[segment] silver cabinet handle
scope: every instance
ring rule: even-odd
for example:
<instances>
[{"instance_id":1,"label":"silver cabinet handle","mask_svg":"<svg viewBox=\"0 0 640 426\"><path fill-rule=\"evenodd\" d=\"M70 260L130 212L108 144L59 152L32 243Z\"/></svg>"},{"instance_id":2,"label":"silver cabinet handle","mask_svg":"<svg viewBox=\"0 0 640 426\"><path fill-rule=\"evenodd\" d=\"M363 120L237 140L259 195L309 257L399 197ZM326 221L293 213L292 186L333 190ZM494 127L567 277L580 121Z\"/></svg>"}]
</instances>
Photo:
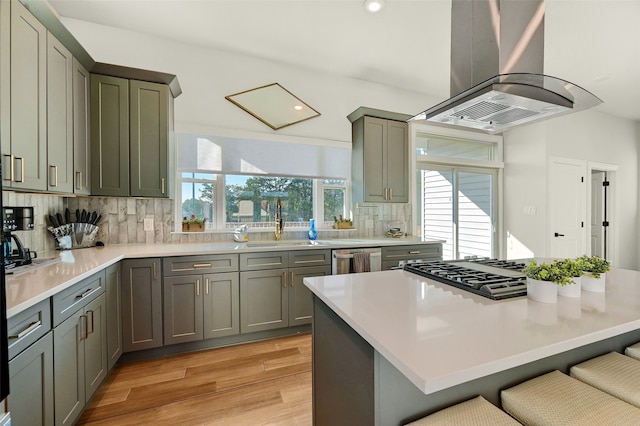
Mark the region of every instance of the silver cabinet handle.
<instances>
[{"instance_id":1,"label":"silver cabinet handle","mask_svg":"<svg viewBox=\"0 0 640 426\"><path fill-rule=\"evenodd\" d=\"M153 279L156 280L158 279L157 273L157 269L156 262L154 262L152 263L153 267Z\"/></svg>"},{"instance_id":2,"label":"silver cabinet handle","mask_svg":"<svg viewBox=\"0 0 640 426\"><path fill-rule=\"evenodd\" d=\"M39 319L38 321L32 322L26 329L19 333L15 335L11 335L7 337L10 339L20 339L31 332L32 331L39 327L42 323Z\"/></svg>"},{"instance_id":3,"label":"silver cabinet handle","mask_svg":"<svg viewBox=\"0 0 640 426\"><path fill-rule=\"evenodd\" d=\"M51 183L50 186L55 187L59 186L58 185L58 167L55 165L49 165L50 170L50 172L52 168L54 172L53 176L55 177L53 179L49 179L52 181L55 180L55 184ZM51 178L51 173L50 176Z\"/></svg>"},{"instance_id":4,"label":"silver cabinet handle","mask_svg":"<svg viewBox=\"0 0 640 426\"><path fill-rule=\"evenodd\" d=\"M389 200L392 200L393 198L392 188L389 188Z\"/></svg>"},{"instance_id":5,"label":"silver cabinet handle","mask_svg":"<svg viewBox=\"0 0 640 426\"><path fill-rule=\"evenodd\" d=\"M290 273L290 287L294 287L294 273L292 270Z\"/></svg>"},{"instance_id":6,"label":"silver cabinet handle","mask_svg":"<svg viewBox=\"0 0 640 426\"><path fill-rule=\"evenodd\" d=\"M76 189L78 190L82 190L83 186L82 179L82 172L80 171L76 171Z\"/></svg>"},{"instance_id":7,"label":"silver cabinet handle","mask_svg":"<svg viewBox=\"0 0 640 426\"><path fill-rule=\"evenodd\" d=\"M418 251L410 251L407 253L412 254L419 254L422 252Z\"/></svg>"},{"instance_id":8,"label":"silver cabinet handle","mask_svg":"<svg viewBox=\"0 0 640 426\"><path fill-rule=\"evenodd\" d=\"M14 157L12 154L12 158L15 160L20 160L21 166L21 176L20 180L16 179L14 179L13 172L13 163L12 166L12 180L19 183L23 183L24 181L24 177L25 163L24 158L20 157Z\"/></svg>"},{"instance_id":9,"label":"silver cabinet handle","mask_svg":"<svg viewBox=\"0 0 640 426\"><path fill-rule=\"evenodd\" d=\"M8 157L9 159L9 168L8 166L9 172L9 176L8 178L4 178L4 172L3 175L3 180L9 181L13 181L14 179L14 156L9 154L3 154L3 159L4 161L4 157ZM3 166L4 166L4 162L3 161Z\"/></svg>"},{"instance_id":10,"label":"silver cabinet handle","mask_svg":"<svg viewBox=\"0 0 640 426\"><path fill-rule=\"evenodd\" d=\"M81 299L85 297L93 291L91 287L81 294L76 296L76 299Z\"/></svg>"},{"instance_id":11,"label":"silver cabinet handle","mask_svg":"<svg viewBox=\"0 0 640 426\"><path fill-rule=\"evenodd\" d=\"M205 280L205 294L208 295L209 293L209 280L207 277Z\"/></svg>"},{"instance_id":12,"label":"silver cabinet handle","mask_svg":"<svg viewBox=\"0 0 640 426\"><path fill-rule=\"evenodd\" d=\"M200 280L198 279L196 279L196 296L200 296Z\"/></svg>"},{"instance_id":13,"label":"silver cabinet handle","mask_svg":"<svg viewBox=\"0 0 640 426\"><path fill-rule=\"evenodd\" d=\"M287 288L287 273L285 272L283 272L283 287L286 288Z\"/></svg>"},{"instance_id":14,"label":"silver cabinet handle","mask_svg":"<svg viewBox=\"0 0 640 426\"><path fill-rule=\"evenodd\" d=\"M164 194L165 194L165 178L163 178L165 177L161 178L161 193Z\"/></svg>"},{"instance_id":15,"label":"silver cabinet handle","mask_svg":"<svg viewBox=\"0 0 640 426\"><path fill-rule=\"evenodd\" d=\"M384 189L384 200L387 200L388 198L388 189L386 186Z\"/></svg>"},{"instance_id":16,"label":"silver cabinet handle","mask_svg":"<svg viewBox=\"0 0 640 426\"><path fill-rule=\"evenodd\" d=\"M193 268L210 268L212 266L211 263L201 263L197 264L193 264Z\"/></svg>"},{"instance_id":17,"label":"silver cabinet handle","mask_svg":"<svg viewBox=\"0 0 640 426\"><path fill-rule=\"evenodd\" d=\"M81 337L81 341L83 339L87 339L88 337L88 319L87 315L82 315L79 317L84 319L84 333L85 333L84 337Z\"/></svg>"}]
</instances>

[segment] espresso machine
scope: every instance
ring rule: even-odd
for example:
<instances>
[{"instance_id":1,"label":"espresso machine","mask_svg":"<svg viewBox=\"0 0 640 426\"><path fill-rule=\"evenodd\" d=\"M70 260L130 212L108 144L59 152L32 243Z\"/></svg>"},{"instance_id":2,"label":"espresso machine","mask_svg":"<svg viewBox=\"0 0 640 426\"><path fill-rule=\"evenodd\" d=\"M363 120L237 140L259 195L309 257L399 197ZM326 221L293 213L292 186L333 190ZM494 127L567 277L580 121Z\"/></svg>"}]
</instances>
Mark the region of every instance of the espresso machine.
<instances>
[{"instance_id":1,"label":"espresso machine","mask_svg":"<svg viewBox=\"0 0 640 426\"><path fill-rule=\"evenodd\" d=\"M2 239L5 269L9 269L18 266L27 265L31 263L33 259L37 257L36 252L32 251L25 247L20 239L12 232L17 231L30 231L34 230L34 211L33 207L2 207L3 223L3 228Z\"/></svg>"}]
</instances>

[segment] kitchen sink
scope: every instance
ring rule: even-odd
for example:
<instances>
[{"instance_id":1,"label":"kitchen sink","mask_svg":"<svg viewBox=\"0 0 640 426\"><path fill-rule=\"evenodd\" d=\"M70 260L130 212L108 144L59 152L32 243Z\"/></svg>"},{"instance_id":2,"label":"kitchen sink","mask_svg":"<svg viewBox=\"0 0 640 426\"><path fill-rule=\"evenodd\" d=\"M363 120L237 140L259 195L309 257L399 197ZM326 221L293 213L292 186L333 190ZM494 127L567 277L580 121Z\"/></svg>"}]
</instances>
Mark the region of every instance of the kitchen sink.
<instances>
[{"instance_id":1,"label":"kitchen sink","mask_svg":"<svg viewBox=\"0 0 640 426\"><path fill-rule=\"evenodd\" d=\"M256 248L281 247L304 246L316 246L327 245L328 243L320 241L281 240L282 241L251 241L246 243L246 247L251 248Z\"/></svg>"}]
</instances>

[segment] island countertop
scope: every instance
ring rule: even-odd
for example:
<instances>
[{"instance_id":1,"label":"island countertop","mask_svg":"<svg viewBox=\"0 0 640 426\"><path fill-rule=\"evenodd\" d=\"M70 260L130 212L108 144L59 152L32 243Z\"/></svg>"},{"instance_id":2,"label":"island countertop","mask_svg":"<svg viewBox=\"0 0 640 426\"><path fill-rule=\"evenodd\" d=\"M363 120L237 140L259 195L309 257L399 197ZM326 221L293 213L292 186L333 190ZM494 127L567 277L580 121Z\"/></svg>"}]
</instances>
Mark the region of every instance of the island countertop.
<instances>
[{"instance_id":1,"label":"island countertop","mask_svg":"<svg viewBox=\"0 0 640 426\"><path fill-rule=\"evenodd\" d=\"M558 304L546 304L532 301L525 297L495 301L401 270L370 273L305 278L304 282L314 294L426 395L457 385L640 328L640 272L613 268L606 276L606 293L594 293L583 291L580 298L558 297Z\"/></svg>"},{"instance_id":2,"label":"island countertop","mask_svg":"<svg viewBox=\"0 0 640 426\"><path fill-rule=\"evenodd\" d=\"M376 247L421 244L440 244L441 240L431 240L412 237L400 238L382 238L336 239L320 240L312 244L307 240L251 240L247 243L224 242L214 243L201 243L127 244L40 253L38 258L50 258L51 262L37 266L25 272L14 274L9 270L6 276L7 316L9 318L24 310L105 268L123 259L211 254L240 253L293 250L328 249L352 247Z\"/></svg>"}]
</instances>

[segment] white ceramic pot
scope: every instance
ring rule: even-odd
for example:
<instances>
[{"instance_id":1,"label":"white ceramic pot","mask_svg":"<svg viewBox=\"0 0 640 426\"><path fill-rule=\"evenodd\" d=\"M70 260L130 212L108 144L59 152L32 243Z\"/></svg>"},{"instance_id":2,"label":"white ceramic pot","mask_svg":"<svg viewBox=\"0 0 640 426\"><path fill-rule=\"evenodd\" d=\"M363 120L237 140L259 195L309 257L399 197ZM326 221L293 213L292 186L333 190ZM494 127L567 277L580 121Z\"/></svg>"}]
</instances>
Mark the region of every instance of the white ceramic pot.
<instances>
[{"instance_id":1,"label":"white ceramic pot","mask_svg":"<svg viewBox=\"0 0 640 426\"><path fill-rule=\"evenodd\" d=\"M582 277L574 277L573 279L574 283L565 285L557 285L557 291L559 296L577 298L581 297L581 287Z\"/></svg>"},{"instance_id":2,"label":"white ceramic pot","mask_svg":"<svg viewBox=\"0 0 640 426\"><path fill-rule=\"evenodd\" d=\"M591 273L585 272L582 277L582 287L585 291L596 292L600 293L605 292L605 273L600 274L600 278L596 279Z\"/></svg>"},{"instance_id":3,"label":"white ceramic pot","mask_svg":"<svg viewBox=\"0 0 640 426\"><path fill-rule=\"evenodd\" d=\"M557 301L558 290L557 289L557 284L551 281L546 281L538 280L527 278L527 297L535 301L545 303L556 303Z\"/></svg>"}]
</instances>

